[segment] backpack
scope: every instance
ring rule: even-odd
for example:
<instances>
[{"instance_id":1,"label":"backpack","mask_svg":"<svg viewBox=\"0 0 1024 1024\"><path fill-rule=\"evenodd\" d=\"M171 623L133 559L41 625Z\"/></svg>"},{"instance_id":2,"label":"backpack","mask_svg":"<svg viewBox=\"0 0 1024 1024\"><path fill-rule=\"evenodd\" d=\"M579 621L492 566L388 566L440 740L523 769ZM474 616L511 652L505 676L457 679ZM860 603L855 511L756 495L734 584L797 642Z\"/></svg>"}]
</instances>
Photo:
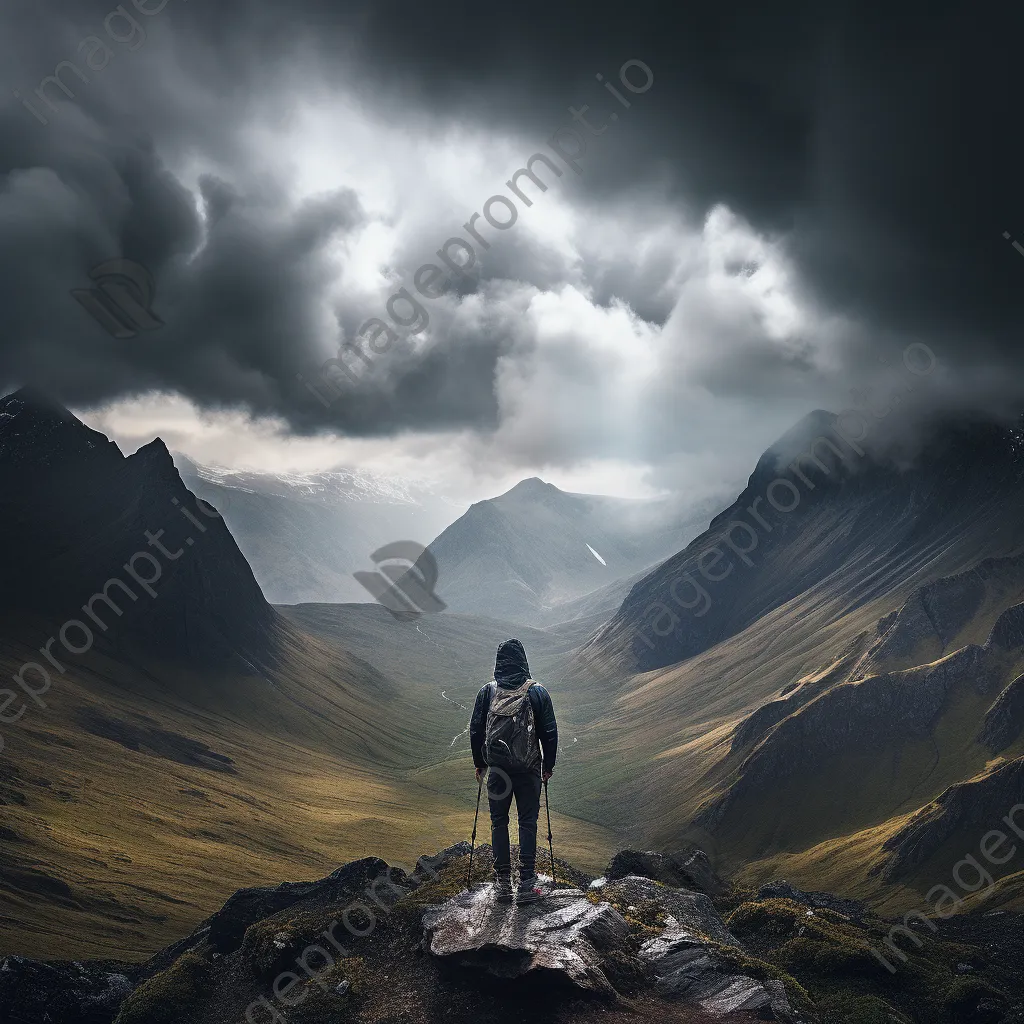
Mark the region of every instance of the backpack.
<instances>
[{"instance_id":1,"label":"backpack","mask_svg":"<svg viewBox=\"0 0 1024 1024\"><path fill-rule=\"evenodd\" d=\"M491 698L486 723L484 746L484 759L488 766L498 767L508 772L539 772L541 760L540 748L529 691L534 684L533 679L529 679L517 689L509 690L492 683Z\"/></svg>"}]
</instances>

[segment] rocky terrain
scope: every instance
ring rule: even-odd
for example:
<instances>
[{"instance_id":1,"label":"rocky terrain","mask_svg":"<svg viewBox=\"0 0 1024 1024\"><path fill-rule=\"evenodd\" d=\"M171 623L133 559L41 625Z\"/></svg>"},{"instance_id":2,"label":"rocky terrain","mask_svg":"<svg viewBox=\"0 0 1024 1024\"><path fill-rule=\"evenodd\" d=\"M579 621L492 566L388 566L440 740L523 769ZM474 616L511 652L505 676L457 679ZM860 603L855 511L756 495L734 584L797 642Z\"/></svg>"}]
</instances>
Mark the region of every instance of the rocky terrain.
<instances>
[{"instance_id":1,"label":"rocky terrain","mask_svg":"<svg viewBox=\"0 0 1024 1024\"><path fill-rule=\"evenodd\" d=\"M0 961L0 1013L13 1024L260 1024L333 1024L338 1021L416 1024L523 1021L671 1021L896 1022L1008 1022L1024 1019L1024 988L1016 971L1008 984L991 949L1021 932L1018 917L967 915L947 934L908 939L858 903L776 882L755 891L738 889L716 876L699 850L670 855L620 851L602 877L594 879L562 860L546 861L549 895L528 906L499 904L493 898L488 847L476 851L471 882L467 888L468 843L420 859L409 871L370 857L347 864L320 881L242 890L189 935L140 966L115 963L40 963L13 956ZM898 972L885 971L876 951L909 950Z\"/></svg>"}]
</instances>

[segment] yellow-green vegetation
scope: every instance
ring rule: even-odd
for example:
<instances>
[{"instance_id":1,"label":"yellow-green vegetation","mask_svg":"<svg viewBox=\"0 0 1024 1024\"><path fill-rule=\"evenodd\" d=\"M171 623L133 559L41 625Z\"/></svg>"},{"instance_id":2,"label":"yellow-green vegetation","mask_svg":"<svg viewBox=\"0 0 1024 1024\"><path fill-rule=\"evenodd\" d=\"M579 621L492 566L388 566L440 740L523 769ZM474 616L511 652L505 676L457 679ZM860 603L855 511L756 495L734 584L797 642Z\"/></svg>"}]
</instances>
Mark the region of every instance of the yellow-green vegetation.
<instances>
[{"instance_id":1,"label":"yellow-green vegetation","mask_svg":"<svg viewBox=\"0 0 1024 1024\"><path fill-rule=\"evenodd\" d=\"M787 899L771 899L741 904L726 920L730 930L739 938L755 934L762 939L781 943L774 957L789 971L838 975L849 974L854 975L879 968L879 963L872 955L864 930L854 925L844 915L825 909L811 909Z\"/></svg>"},{"instance_id":2,"label":"yellow-green vegetation","mask_svg":"<svg viewBox=\"0 0 1024 1024\"><path fill-rule=\"evenodd\" d=\"M321 1024L325 1021L334 1020L349 1003L358 1003L372 980L362 957L349 957L337 961L328 969L318 974L316 980L307 980L296 997L297 1005L290 1011L290 1021L294 1024ZM347 981L350 988L342 995L337 992L338 986Z\"/></svg>"},{"instance_id":3,"label":"yellow-green vegetation","mask_svg":"<svg viewBox=\"0 0 1024 1024\"><path fill-rule=\"evenodd\" d=\"M824 995L816 1004L816 1008L823 1024L914 1024L913 1018L907 1016L882 999L872 995L852 995L848 993Z\"/></svg>"},{"instance_id":4,"label":"yellow-green vegetation","mask_svg":"<svg viewBox=\"0 0 1024 1024\"><path fill-rule=\"evenodd\" d=\"M201 947L181 955L168 969L145 982L129 996L122 1006L114 1024L177 1024L192 1006L198 1005L209 993L215 982L215 968L210 956L209 947Z\"/></svg>"},{"instance_id":5,"label":"yellow-green vegetation","mask_svg":"<svg viewBox=\"0 0 1024 1024\"><path fill-rule=\"evenodd\" d=\"M647 898L641 898L632 903L613 899L595 902L609 902L612 907L619 912L629 925L632 933L639 938L644 939L659 934L664 928L666 924L666 913L656 900Z\"/></svg>"},{"instance_id":6,"label":"yellow-green vegetation","mask_svg":"<svg viewBox=\"0 0 1024 1024\"><path fill-rule=\"evenodd\" d=\"M807 991L794 977L774 964L733 947L707 940L715 945L718 957L723 965L762 981L777 981L782 982L792 1006L799 1012L806 1013L812 1009L813 1003Z\"/></svg>"},{"instance_id":7,"label":"yellow-green vegetation","mask_svg":"<svg viewBox=\"0 0 1024 1024\"><path fill-rule=\"evenodd\" d=\"M442 867L432 879L427 872L420 876L428 879L397 904L393 912L399 916L419 918L425 908L441 904L466 889L467 883L468 858L458 859ZM472 884L489 881L493 878L489 858L478 857L474 859L471 880Z\"/></svg>"},{"instance_id":8,"label":"yellow-green vegetation","mask_svg":"<svg viewBox=\"0 0 1024 1024\"><path fill-rule=\"evenodd\" d=\"M888 1018L955 1022L981 998L999 994L984 982L956 975L955 965L972 954L965 947L919 934L919 946L905 937L898 942L887 924L876 918L861 926L841 914L825 909L812 909L784 898L743 903L726 919L732 933L759 949L760 954L799 981L821 1013L824 1024L873 1024ZM895 973L889 972L871 950L879 950L898 967ZM907 961L901 960L892 945L907 950Z\"/></svg>"}]
</instances>

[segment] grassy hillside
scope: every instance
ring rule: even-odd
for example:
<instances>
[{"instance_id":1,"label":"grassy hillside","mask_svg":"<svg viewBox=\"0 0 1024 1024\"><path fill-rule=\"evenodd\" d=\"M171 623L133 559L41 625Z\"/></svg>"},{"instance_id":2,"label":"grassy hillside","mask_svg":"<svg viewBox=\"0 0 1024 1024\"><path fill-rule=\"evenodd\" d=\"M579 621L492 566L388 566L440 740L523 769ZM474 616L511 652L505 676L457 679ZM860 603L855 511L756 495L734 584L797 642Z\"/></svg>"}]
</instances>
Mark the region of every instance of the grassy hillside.
<instances>
[{"instance_id":1,"label":"grassy hillside","mask_svg":"<svg viewBox=\"0 0 1024 1024\"><path fill-rule=\"evenodd\" d=\"M464 750L444 774L424 769L447 755L452 723L444 701L418 703L409 697L397 710L398 684L347 653L281 622L278 627L279 665L264 675L228 675L94 654L69 671L46 697L47 710L32 706L19 723L4 728L6 746L0 758L0 889L4 897L0 925L0 952L49 958L114 956L138 960L183 934L240 887L286 878L316 878L351 858L382 853L412 866L417 856L470 836L476 785ZM560 850L597 867L614 844L606 830L564 817L553 814ZM7 644L0 655L0 670L10 675L32 652Z\"/></svg>"}]
</instances>

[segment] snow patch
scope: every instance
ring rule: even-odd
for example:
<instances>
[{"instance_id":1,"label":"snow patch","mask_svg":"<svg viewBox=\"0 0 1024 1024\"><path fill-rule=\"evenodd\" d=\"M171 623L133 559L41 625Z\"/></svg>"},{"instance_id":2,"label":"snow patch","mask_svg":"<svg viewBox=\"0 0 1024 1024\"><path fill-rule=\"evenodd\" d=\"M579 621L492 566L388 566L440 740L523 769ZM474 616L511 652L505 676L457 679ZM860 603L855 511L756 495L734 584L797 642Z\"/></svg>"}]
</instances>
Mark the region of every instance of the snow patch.
<instances>
[{"instance_id":1,"label":"snow patch","mask_svg":"<svg viewBox=\"0 0 1024 1024\"><path fill-rule=\"evenodd\" d=\"M590 545L586 544L587 548L591 553L601 564L606 566L607 564L604 558Z\"/></svg>"}]
</instances>

